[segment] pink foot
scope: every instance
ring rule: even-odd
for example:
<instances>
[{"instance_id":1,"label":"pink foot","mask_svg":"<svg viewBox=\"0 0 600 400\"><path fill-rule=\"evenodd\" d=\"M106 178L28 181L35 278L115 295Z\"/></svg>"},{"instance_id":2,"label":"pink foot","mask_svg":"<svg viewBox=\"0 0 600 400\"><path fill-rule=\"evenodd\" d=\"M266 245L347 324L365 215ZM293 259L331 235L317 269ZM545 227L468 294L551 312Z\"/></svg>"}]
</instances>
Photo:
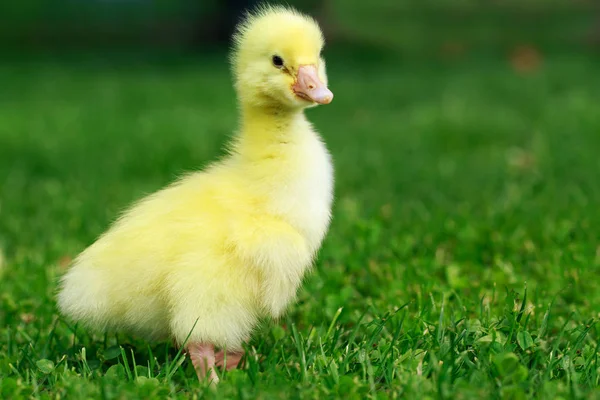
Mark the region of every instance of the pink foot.
<instances>
[{"instance_id":1,"label":"pink foot","mask_svg":"<svg viewBox=\"0 0 600 400\"><path fill-rule=\"evenodd\" d=\"M215 365L219 367L223 367L225 361L226 363L226 369L229 370L236 368L240 363L240 361L244 354L244 352L229 352L225 353L224 351L220 351L215 354L216 363L215 361Z\"/></svg>"},{"instance_id":2,"label":"pink foot","mask_svg":"<svg viewBox=\"0 0 600 400\"><path fill-rule=\"evenodd\" d=\"M204 381L208 375L210 383L215 384L220 382L215 370L215 357L214 346L210 344L196 343L192 343L187 346L187 349L200 381Z\"/></svg>"}]
</instances>

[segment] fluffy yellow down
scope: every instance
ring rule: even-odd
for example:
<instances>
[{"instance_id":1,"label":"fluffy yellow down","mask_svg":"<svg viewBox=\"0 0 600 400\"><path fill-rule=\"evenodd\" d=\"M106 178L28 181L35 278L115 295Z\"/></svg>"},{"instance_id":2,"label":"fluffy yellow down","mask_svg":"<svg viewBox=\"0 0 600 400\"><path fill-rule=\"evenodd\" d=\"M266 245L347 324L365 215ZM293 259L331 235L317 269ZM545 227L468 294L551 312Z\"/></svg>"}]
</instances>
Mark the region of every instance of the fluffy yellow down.
<instances>
[{"instance_id":1,"label":"fluffy yellow down","mask_svg":"<svg viewBox=\"0 0 600 400\"><path fill-rule=\"evenodd\" d=\"M153 340L172 337L181 345L190 334L189 342L206 342L231 350L239 350L249 337L260 316L279 317L291 302L328 229L332 197L332 167L328 151L305 117L302 109L315 106L295 97L290 90L294 72L301 64L317 64L321 79L326 82L324 61L320 58L323 41L321 31L313 20L290 9L264 7L247 17L236 35L232 61L240 112L240 127L231 144L229 154L203 171L191 173L164 189L141 200L128 210L94 243L79 255L61 281L58 302L59 310L71 319L98 330L124 331ZM276 53L284 58L290 71L285 74L273 67L271 56Z\"/></svg>"}]
</instances>

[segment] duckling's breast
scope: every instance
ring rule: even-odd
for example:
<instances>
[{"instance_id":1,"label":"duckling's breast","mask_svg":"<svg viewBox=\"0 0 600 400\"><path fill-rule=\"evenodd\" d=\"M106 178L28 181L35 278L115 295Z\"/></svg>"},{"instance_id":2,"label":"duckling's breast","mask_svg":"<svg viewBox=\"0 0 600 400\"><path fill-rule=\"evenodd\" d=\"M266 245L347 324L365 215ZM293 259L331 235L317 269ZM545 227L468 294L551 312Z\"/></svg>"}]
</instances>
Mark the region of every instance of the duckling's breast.
<instances>
[{"instance_id":1,"label":"duckling's breast","mask_svg":"<svg viewBox=\"0 0 600 400\"><path fill-rule=\"evenodd\" d=\"M269 207L273 213L281 216L304 236L311 250L314 251L318 249L327 231L330 221L333 196L333 167L331 157L324 144L317 135L311 132L300 143L291 144L290 155L285 159L274 177L275 182L274 187L269 203Z\"/></svg>"}]
</instances>

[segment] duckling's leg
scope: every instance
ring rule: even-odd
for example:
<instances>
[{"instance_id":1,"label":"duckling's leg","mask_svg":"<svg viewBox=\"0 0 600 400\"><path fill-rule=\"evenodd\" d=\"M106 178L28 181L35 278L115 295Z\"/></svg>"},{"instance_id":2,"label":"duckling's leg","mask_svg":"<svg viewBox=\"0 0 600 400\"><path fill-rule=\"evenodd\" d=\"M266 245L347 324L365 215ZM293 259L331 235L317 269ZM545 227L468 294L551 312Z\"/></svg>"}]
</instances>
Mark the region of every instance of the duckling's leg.
<instances>
[{"instance_id":1,"label":"duckling's leg","mask_svg":"<svg viewBox=\"0 0 600 400\"><path fill-rule=\"evenodd\" d=\"M222 350L215 354L215 363L217 367L222 367L226 361L226 369L229 370L236 368L239 365L240 361L244 354L244 352L225 352Z\"/></svg>"},{"instance_id":2,"label":"duckling's leg","mask_svg":"<svg viewBox=\"0 0 600 400\"><path fill-rule=\"evenodd\" d=\"M215 357L214 346L210 344L198 343L193 343L188 345L188 351L191 359L200 381L205 381L208 371L210 371L210 380L212 384L218 383L219 379L215 371Z\"/></svg>"}]
</instances>

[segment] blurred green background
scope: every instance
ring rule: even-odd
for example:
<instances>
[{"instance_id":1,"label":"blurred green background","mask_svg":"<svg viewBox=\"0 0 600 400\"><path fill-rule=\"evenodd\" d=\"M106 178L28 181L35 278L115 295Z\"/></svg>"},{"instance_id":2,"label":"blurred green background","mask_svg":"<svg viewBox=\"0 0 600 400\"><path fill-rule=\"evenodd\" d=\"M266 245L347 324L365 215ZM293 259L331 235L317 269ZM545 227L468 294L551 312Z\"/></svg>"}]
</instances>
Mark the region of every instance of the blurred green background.
<instances>
[{"instance_id":1,"label":"blurred green background","mask_svg":"<svg viewBox=\"0 0 600 400\"><path fill-rule=\"evenodd\" d=\"M458 41L470 48L483 49L511 47L524 41L540 45L574 48L598 44L598 3L592 0L396 0L296 0L287 3L319 17L327 30L329 39L360 41L373 46L387 46L396 50L433 51L450 42ZM106 46L118 47L129 46L172 47L202 46L226 37L236 19L244 8L258 4L253 0L54 0L3 1L0 5L0 37L3 45L20 48L51 47L58 48Z\"/></svg>"},{"instance_id":2,"label":"blurred green background","mask_svg":"<svg viewBox=\"0 0 600 400\"><path fill-rule=\"evenodd\" d=\"M336 172L334 219L315 267L286 318L261 328L250 345L263 357L224 381L219 393L225 398L287 398L286 390L305 398L412 398L599 398L600 212L600 11L595 0L370 0L287 1L319 19L328 42L325 52L334 102L307 112L333 155ZM172 374L174 349L121 335L117 347L117 339L74 328L56 314L55 284L73 258L103 232L123 207L171 182L178 174L204 166L223 152L223 145L237 125L236 105L227 58L229 33L247 1L135 0L4 0L0 8L0 398L184 398L201 389L188 362ZM125 375L134 355L148 382ZM211 391L202 392L207 398L220 397Z\"/></svg>"}]
</instances>

